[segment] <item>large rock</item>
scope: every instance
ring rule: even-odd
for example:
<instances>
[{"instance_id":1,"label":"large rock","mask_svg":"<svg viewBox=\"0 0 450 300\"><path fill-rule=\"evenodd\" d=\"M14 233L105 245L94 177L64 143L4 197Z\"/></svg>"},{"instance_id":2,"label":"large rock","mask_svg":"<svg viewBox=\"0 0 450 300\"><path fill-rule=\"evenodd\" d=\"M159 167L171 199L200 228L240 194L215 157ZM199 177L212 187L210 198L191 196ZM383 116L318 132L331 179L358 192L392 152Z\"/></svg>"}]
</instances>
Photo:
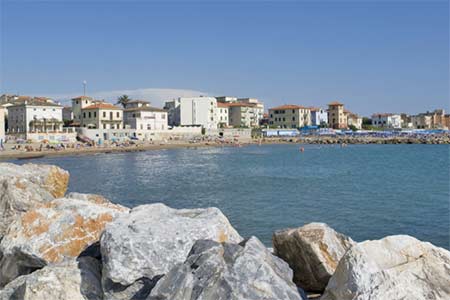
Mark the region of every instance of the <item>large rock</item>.
<instances>
[{"instance_id":1,"label":"large rock","mask_svg":"<svg viewBox=\"0 0 450 300\"><path fill-rule=\"evenodd\" d=\"M210 239L221 242L238 242L243 240L218 208L194 209L173 209L160 203L140 206L131 210L130 214L119 217L113 222L107 225L101 240L101 248L103 263L103 279L104 289L108 299L118 299L114 295L115 291L121 291L138 280L152 284L155 277L165 274L176 264L184 261L195 241L201 239ZM149 289L145 286L141 289Z\"/></svg>"},{"instance_id":2,"label":"large rock","mask_svg":"<svg viewBox=\"0 0 450 300\"><path fill-rule=\"evenodd\" d=\"M257 238L253 237L248 240L244 241L239 244L227 243L220 243L209 240L200 240L195 243L186 261L176 266L157 283L147 300L215 300L219 299L228 300L262 299L269 300L297 300L302 299L292 279L293 272L285 262L271 254Z\"/></svg>"},{"instance_id":3,"label":"large rock","mask_svg":"<svg viewBox=\"0 0 450 300\"><path fill-rule=\"evenodd\" d=\"M21 166L9 163L0 163L0 238L4 235L10 223L16 219L21 213L25 212L39 203L44 203L63 196L66 191L69 179L69 173L66 171L55 166L47 165L28 164Z\"/></svg>"},{"instance_id":4,"label":"large rock","mask_svg":"<svg viewBox=\"0 0 450 300\"><path fill-rule=\"evenodd\" d=\"M350 238L337 232L324 223L311 223L299 228L281 230L274 233L273 238L274 253L288 263L294 272L294 282L299 286L308 291L321 292L324 290L330 278L334 272L337 266L339 261L349 248L356 244Z\"/></svg>"},{"instance_id":5,"label":"large rock","mask_svg":"<svg viewBox=\"0 0 450 300\"><path fill-rule=\"evenodd\" d=\"M0 300L55 300L59 299L76 300L101 300L103 297L101 286L101 266L98 260L88 257L84 257L63 265L47 266L30 274L19 277L5 286L4 290L0 290Z\"/></svg>"},{"instance_id":6,"label":"large rock","mask_svg":"<svg viewBox=\"0 0 450 300\"><path fill-rule=\"evenodd\" d=\"M56 199L50 202L39 205L23 214L11 224L7 232L0 243L0 287L18 276L27 274L48 264L61 262L74 259L88 247L97 242L106 225L119 215L126 213L128 209L108 202L104 203L86 197L86 199L64 198Z\"/></svg>"},{"instance_id":7,"label":"large rock","mask_svg":"<svg viewBox=\"0 0 450 300\"><path fill-rule=\"evenodd\" d=\"M429 243L423 242L409 236L400 235L387 237L380 240L362 242L353 247L344 255L331 279L321 300L401 300L405 299L412 300L439 300L450 299L450 252L442 248L436 247Z\"/></svg>"}]
</instances>

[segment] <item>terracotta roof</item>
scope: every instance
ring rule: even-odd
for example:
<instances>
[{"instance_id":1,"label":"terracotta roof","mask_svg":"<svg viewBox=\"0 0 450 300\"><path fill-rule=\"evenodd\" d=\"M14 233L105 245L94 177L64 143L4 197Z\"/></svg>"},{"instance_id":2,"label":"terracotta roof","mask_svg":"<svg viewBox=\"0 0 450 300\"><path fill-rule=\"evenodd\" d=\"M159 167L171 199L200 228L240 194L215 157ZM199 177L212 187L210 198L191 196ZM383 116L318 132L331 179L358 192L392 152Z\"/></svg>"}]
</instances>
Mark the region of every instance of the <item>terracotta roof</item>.
<instances>
[{"instance_id":1,"label":"terracotta roof","mask_svg":"<svg viewBox=\"0 0 450 300\"><path fill-rule=\"evenodd\" d=\"M154 107L147 106L143 106L141 107L136 107L132 108L124 109L125 112L144 111L162 112L167 112L166 110Z\"/></svg>"},{"instance_id":2,"label":"terracotta roof","mask_svg":"<svg viewBox=\"0 0 450 300\"><path fill-rule=\"evenodd\" d=\"M230 103L217 102L217 107L228 108Z\"/></svg>"},{"instance_id":3,"label":"terracotta roof","mask_svg":"<svg viewBox=\"0 0 450 300\"><path fill-rule=\"evenodd\" d=\"M24 105L31 106L47 106L58 107L62 107L62 106L56 103L52 102L48 102L40 100L32 99L30 100L21 101L15 102L11 102L14 104L9 107L18 106L26 106Z\"/></svg>"},{"instance_id":4,"label":"terracotta roof","mask_svg":"<svg viewBox=\"0 0 450 300\"><path fill-rule=\"evenodd\" d=\"M329 102L328 106L340 106L343 105L341 106L345 105L337 101L334 101L330 103Z\"/></svg>"},{"instance_id":5,"label":"terracotta roof","mask_svg":"<svg viewBox=\"0 0 450 300\"><path fill-rule=\"evenodd\" d=\"M307 109L307 107L297 105L287 104L286 105L282 105L277 107L270 108L269 110L275 110L292 109Z\"/></svg>"},{"instance_id":6,"label":"terracotta roof","mask_svg":"<svg viewBox=\"0 0 450 300\"><path fill-rule=\"evenodd\" d=\"M122 110L122 108L115 106L109 103L101 102L103 103L97 103L86 107L81 110L99 109L111 109Z\"/></svg>"},{"instance_id":7,"label":"terracotta roof","mask_svg":"<svg viewBox=\"0 0 450 300\"><path fill-rule=\"evenodd\" d=\"M392 113L376 113L372 114L372 117L385 117L395 115Z\"/></svg>"},{"instance_id":8,"label":"terracotta roof","mask_svg":"<svg viewBox=\"0 0 450 300\"><path fill-rule=\"evenodd\" d=\"M147 104L151 103L149 101L141 100L130 100L132 101L128 101L127 104L132 103L138 103Z\"/></svg>"}]
</instances>

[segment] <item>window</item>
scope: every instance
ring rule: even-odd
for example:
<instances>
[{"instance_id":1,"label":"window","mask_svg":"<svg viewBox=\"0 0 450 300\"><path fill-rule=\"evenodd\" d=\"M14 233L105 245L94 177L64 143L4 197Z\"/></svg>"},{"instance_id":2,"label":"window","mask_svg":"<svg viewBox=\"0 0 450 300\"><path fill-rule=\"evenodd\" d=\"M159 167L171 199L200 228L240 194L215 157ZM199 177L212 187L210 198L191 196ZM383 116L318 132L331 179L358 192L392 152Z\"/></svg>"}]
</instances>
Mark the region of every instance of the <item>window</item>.
<instances>
[{"instance_id":1,"label":"window","mask_svg":"<svg viewBox=\"0 0 450 300\"><path fill-rule=\"evenodd\" d=\"M292 117L292 121L295 121L295 117L296 116Z\"/></svg>"},{"instance_id":2,"label":"window","mask_svg":"<svg viewBox=\"0 0 450 300\"><path fill-rule=\"evenodd\" d=\"M295 113L295 110L292 110L292 113Z\"/></svg>"},{"instance_id":3,"label":"window","mask_svg":"<svg viewBox=\"0 0 450 300\"><path fill-rule=\"evenodd\" d=\"M91 118L91 112L88 112L88 117Z\"/></svg>"},{"instance_id":4,"label":"window","mask_svg":"<svg viewBox=\"0 0 450 300\"><path fill-rule=\"evenodd\" d=\"M106 112L104 110L103 114L103 118L106 118Z\"/></svg>"},{"instance_id":5,"label":"window","mask_svg":"<svg viewBox=\"0 0 450 300\"><path fill-rule=\"evenodd\" d=\"M94 118L98 117L97 116L96 112L94 112Z\"/></svg>"},{"instance_id":6,"label":"window","mask_svg":"<svg viewBox=\"0 0 450 300\"><path fill-rule=\"evenodd\" d=\"M116 114L117 118L120 118L120 112L117 112Z\"/></svg>"},{"instance_id":7,"label":"window","mask_svg":"<svg viewBox=\"0 0 450 300\"><path fill-rule=\"evenodd\" d=\"M76 103L78 106L79 103L77 99Z\"/></svg>"},{"instance_id":8,"label":"window","mask_svg":"<svg viewBox=\"0 0 450 300\"><path fill-rule=\"evenodd\" d=\"M86 114L87 113L83 112L83 118L86 118Z\"/></svg>"},{"instance_id":9,"label":"window","mask_svg":"<svg viewBox=\"0 0 450 300\"><path fill-rule=\"evenodd\" d=\"M103 123L103 129L106 129L106 125L107 124Z\"/></svg>"},{"instance_id":10,"label":"window","mask_svg":"<svg viewBox=\"0 0 450 300\"><path fill-rule=\"evenodd\" d=\"M151 124L147 124L147 130L151 130Z\"/></svg>"},{"instance_id":11,"label":"window","mask_svg":"<svg viewBox=\"0 0 450 300\"><path fill-rule=\"evenodd\" d=\"M110 112L110 120L114 119L113 118L113 112Z\"/></svg>"}]
</instances>

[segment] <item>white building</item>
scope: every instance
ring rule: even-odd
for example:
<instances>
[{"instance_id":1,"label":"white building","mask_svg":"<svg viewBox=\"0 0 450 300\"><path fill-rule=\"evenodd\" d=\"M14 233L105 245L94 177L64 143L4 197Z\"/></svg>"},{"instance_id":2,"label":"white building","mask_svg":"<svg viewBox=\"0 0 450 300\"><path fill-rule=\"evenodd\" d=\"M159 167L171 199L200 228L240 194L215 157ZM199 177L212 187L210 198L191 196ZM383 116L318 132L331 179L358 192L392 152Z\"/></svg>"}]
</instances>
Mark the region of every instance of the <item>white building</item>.
<instances>
[{"instance_id":1,"label":"white building","mask_svg":"<svg viewBox=\"0 0 450 300\"><path fill-rule=\"evenodd\" d=\"M179 99L180 103L179 105L180 113L180 126L200 126L207 129L218 129L217 108L217 100L213 97L186 97Z\"/></svg>"},{"instance_id":2,"label":"white building","mask_svg":"<svg viewBox=\"0 0 450 300\"><path fill-rule=\"evenodd\" d=\"M328 123L328 114L327 110L320 108L311 107L310 109L311 119L311 125L318 126L323 125L327 125Z\"/></svg>"},{"instance_id":3,"label":"white building","mask_svg":"<svg viewBox=\"0 0 450 300\"><path fill-rule=\"evenodd\" d=\"M168 125L171 126L180 126L180 107L181 101L179 97L178 99L174 99L169 101L166 101L165 104L164 108L168 113Z\"/></svg>"},{"instance_id":4,"label":"white building","mask_svg":"<svg viewBox=\"0 0 450 300\"><path fill-rule=\"evenodd\" d=\"M97 102L81 109L81 127L96 129L123 129L123 121L122 108L113 105L109 103L103 102Z\"/></svg>"},{"instance_id":5,"label":"white building","mask_svg":"<svg viewBox=\"0 0 450 300\"><path fill-rule=\"evenodd\" d=\"M126 108L124 111L124 123L126 128L135 129L137 133L140 133L148 131L160 131L168 129L167 115L167 111L157 108L145 105L131 108Z\"/></svg>"},{"instance_id":6,"label":"white building","mask_svg":"<svg viewBox=\"0 0 450 300\"><path fill-rule=\"evenodd\" d=\"M372 115L372 125L376 127L387 128L401 128L402 126L402 119L400 114L384 113L378 113Z\"/></svg>"},{"instance_id":7,"label":"white building","mask_svg":"<svg viewBox=\"0 0 450 300\"><path fill-rule=\"evenodd\" d=\"M8 111L8 133L13 134L24 134L38 132L61 132L63 123L62 116L62 111L63 107L60 105L52 102L48 102L33 100L29 101L25 101L22 103L17 103L7 107Z\"/></svg>"},{"instance_id":8,"label":"white building","mask_svg":"<svg viewBox=\"0 0 450 300\"><path fill-rule=\"evenodd\" d=\"M219 127L221 128L228 127L229 125L229 108L228 103L221 102L217 102L217 111Z\"/></svg>"}]
</instances>

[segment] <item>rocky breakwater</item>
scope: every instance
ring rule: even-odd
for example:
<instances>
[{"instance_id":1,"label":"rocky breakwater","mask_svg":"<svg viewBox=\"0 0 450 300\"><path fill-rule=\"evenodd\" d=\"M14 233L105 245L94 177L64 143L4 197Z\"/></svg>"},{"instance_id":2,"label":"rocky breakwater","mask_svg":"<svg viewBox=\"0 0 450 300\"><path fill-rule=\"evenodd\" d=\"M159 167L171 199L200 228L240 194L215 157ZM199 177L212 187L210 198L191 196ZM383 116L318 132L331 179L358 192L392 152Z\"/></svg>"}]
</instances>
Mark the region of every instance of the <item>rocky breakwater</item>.
<instances>
[{"instance_id":1,"label":"rocky breakwater","mask_svg":"<svg viewBox=\"0 0 450 300\"><path fill-rule=\"evenodd\" d=\"M386 137L364 136L318 136L302 137L297 140L298 143L313 144L450 144L450 135L424 135L422 136L402 136Z\"/></svg>"},{"instance_id":2,"label":"rocky breakwater","mask_svg":"<svg viewBox=\"0 0 450 300\"><path fill-rule=\"evenodd\" d=\"M255 237L243 239L217 208L191 209L173 209L159 203L140 206L130 209L113 203L101 196L75 193L65 194L69 173L54 166L0 164L0 169L10 173L0 173L3 191L0 195L0 214L7 216L9 221L2 220L3 229L0 244L0 300L24 299L29 300L67 299L72 300L196 300L237 299L294 300L307 299L304 291L322 294L322 300L373 299L450 299L450 252L407 236L391 236L378 241L355 242L346 236L321 223L311 223L299 228L279 230L273 234L273 254ZM61 174L50 180L48 174Z\"/></svg>"}]
</instances>

